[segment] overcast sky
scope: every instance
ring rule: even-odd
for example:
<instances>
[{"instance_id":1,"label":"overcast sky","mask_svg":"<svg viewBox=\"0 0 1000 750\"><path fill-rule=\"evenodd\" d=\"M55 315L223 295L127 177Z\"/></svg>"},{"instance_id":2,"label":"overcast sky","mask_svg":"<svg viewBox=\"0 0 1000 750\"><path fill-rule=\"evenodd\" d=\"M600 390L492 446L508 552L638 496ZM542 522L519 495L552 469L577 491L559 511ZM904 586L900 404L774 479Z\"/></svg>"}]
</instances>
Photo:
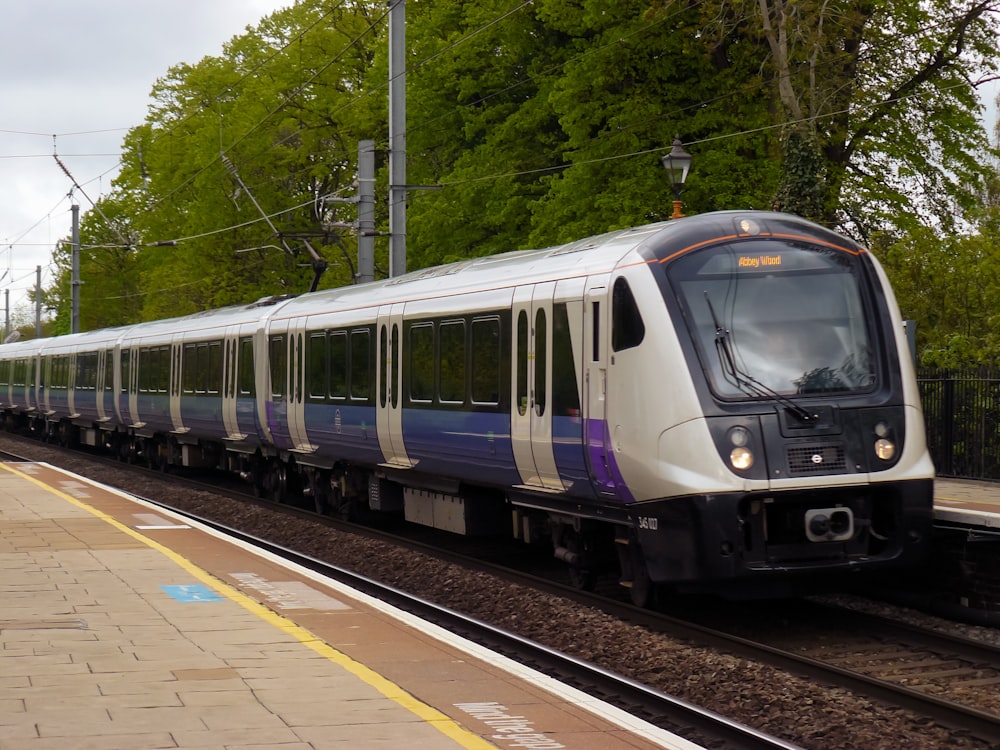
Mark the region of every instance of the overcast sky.
<instances>
[{"instance_id":1,"label":"overcast sky","mask_svg":"<svg viewBox=\"0 0 1000 750\"><path fill-rule=\"evenodd\" d=\"M60 158L92 201L109 190L127 130L144 122L153 84L177 63L196 63L207 55L220 55L224 44L278 9L293 5L295 0L172 0L165 2L135 0L4 0L0 15L3 39L0 43L0 277L0 289L10 291L11 312L26 301L25 290L35 285L35 267L41 265L43 287L52 282L51 254L54 243L70 234L71 183L53 157L53 134ZM92 208L88 198L78 192L73 196L83 212ZM0 291L0 331L3 323L4 297Z\"/></svg>"}]
</instances>

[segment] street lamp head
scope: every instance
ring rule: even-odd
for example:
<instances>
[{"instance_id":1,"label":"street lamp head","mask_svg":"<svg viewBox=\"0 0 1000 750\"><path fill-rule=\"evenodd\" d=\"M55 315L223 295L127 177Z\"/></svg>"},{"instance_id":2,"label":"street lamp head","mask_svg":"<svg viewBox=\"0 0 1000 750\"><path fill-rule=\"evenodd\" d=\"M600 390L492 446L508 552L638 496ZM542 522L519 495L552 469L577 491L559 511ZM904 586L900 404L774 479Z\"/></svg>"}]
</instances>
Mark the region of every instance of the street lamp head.
<instances>
[{"instance_id":1,"label":"street lamp head","mask_svg":"<svg viewBox=\"0 0 1000 750\"><path fill-rule=\"evenodd\" d=\"M661 157L661 161L668 174L674 194L672 219L683 218L681 194L689 172L693 157L683 149L683 145L679 137L675 137L671 151Z\"/></svg>"},{"instance_id":2,"label":"street lamp head","mask_svg":"<svg viewBox=\"0 0 1000 750\"><path fill-rule=\"evenodd\" d=\"M691 166L692 156L683 149L683 145L679 137L675 137L670 152L661 157L661 162L667 171L673 189L678 196L683 188Z\"/></svg>"}]
</instances>

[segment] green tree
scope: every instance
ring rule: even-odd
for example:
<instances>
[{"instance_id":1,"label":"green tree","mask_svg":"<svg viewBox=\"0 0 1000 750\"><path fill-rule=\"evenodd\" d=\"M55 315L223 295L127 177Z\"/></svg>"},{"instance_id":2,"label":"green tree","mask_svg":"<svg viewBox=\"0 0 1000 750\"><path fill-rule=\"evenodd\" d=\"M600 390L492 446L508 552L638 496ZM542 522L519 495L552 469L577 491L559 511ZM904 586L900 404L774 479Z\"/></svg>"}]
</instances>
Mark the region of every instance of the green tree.
<instances>
[{"instance_id":1,"label":"green tree","mask_svg":"<svg viewBox=\"0 0 1000 750\"><path fill-rule=\"evenodd\" d=\"M779 202L792 207L815 192L822 193L823 222L844 227L865 239L880 227L911 225L910 217L951 227L957 214L976 205L977 190L988 174L983 157L990 147L980 122L975 84L997 70L998 7L994 3L945 0L848 0L832 3L821 0L729 0L701 4L702 34L717 39L736 30L761 48L760 62L770 79L768 89L775 106L775 122L787 140Z\"/></svg>"},{"instance_id":2,"label":"green tree","mask_svg":"<svg viewBox=\"0 0 1000 750\"><path fill-rule=\"evenodd\" d=\"M153 319L241 302L276 293L306 291L315 277L306 243L332 262L322 281L325 287L350 283L353 267L343 260L340 220L326 198L352 187L360 128L368 125L365 113L349 106L357 97L363 77L372 61L374 2L329 5L306 1L263 20L260 25L228 43L220 56L207 57L196 64L177 64L154 86L147 121L131 130L124 140L122 165L106 214L130 225L135 243L128 267L142 293L138 318ZM96 234L98 219L89 212L85 223ZM61 289L69 284L64 271L56 284ZM271 221L263 221L258 204ZM60 294L60 310L68 298Z\"/></svg>"},{"instance_id":3,"label":"green tree","mask_svg":"<svg viewBox=\"0 0 1000 750\"><path fill-rule=\"evenodd\" d=\"M1000 212L994 208L985 213L976 231L963 234L941 232L933 228L917 227L896 238L880 236L873 247L891 279L904 317L917 322L917 354L919 363L926 366L953 368L994 364L1000 361L1000 310L996 302L1000 297Z\"/></svg>"}]
</instances>

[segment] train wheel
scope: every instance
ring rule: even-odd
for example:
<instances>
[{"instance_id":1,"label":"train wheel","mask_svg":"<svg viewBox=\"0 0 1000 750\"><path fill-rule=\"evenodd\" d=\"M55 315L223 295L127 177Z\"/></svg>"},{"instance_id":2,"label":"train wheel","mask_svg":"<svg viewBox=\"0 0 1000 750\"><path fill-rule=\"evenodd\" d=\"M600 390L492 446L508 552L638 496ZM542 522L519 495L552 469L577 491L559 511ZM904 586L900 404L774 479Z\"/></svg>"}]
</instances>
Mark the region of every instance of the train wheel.
<instances>
[{"instance_id":1,"label":"train wheel","mask_svg":"<svg viewBox=\"0 0 1000 750\"><path fill-rule=\"evenodd\" d=\"M332 492L330 481L330 473L326 471L320 471L310 470L308 474L309 488L314 503L315 511L322 515L328 515L331 511L330 503Z\"/></svg>"},{"instance_id":2,"label":"train wheel","mask_svg":"<svg viewBox=\"0 0 1000 750\"><path fill-rule=\"evenodd\" d=\"M653 605L656 586L650 576L641 547L634 531L618 528L615 540L621 571L621 585L627 588L631 602L636 606L645 608Z\"/></svg>"},{"instance_id":3,"label":"train wheel","mask_svg":"<svg viewBox=\"0 0 1000 750\"><path fill-rule=\"evenodd\" d=\"M634 571L633 579L629 588L629 596L631 601L635 606L645 608L651 605L653 601L654 586L644 565L640 564L637 570Z\"/></svg>"},{"instance_id":4,"label":"train wheel","mask_svg":"<svg viewBox=\"0 0 1000 750\"><path fill-rule=\"evenodd\" d=\"M585 591L592 591L596 588L597 582L597 575L591 571L578 568L574 566L570 566L569 571L569 576L571 585L576 588Z\"/></svg>"},{"instance_id":5,"label":"train wheel","mask_svg":"<svg viewBox=\"0 0 1000 750\"><path fill-rule=\"evenodd\" d=\"M567 530L563 535L563 543L572 555L571 559L575 561L568 564L568 572L571 585L578 589L586 591L593 591L596 587L598 575L590 568L591 552L585 538L582 534L572 530Z\"/></svg>"},{"instance_id":6,"label":"train wheel","mask_svg":"<svg viewBox=\"0 0 1000 750\"><path fill-rule=\"evenodd\" d=\"M273 501L279 503L286 503L288 500L288 473L286 465L279 459L274 459L270 464L267 476L268 492L268 497Z\"/></svg>"},{"instance_id":7,"label":"train wheel","mask_svg":"<svg viewBox=\"0 0 1000 750\"><path fill-rule=\"evenodd\" d=\"M645 608L652 605L655 587L650 577L641 548L637 542L633 541L629 548L631 575L631 581L628 588L630 600L635 606Z\"/></svg>"},{"instance_id":8,"label":"train wheel","mask_svg":"<svg viewBox=\"0 0 1000 750\"><path fill-rule=\"evenodd\" d=\"M58 430L56 438L56 443L61 447L65 448L69 447L70 442L69 431L69 427L66 423L62 422L58 426Z\"/></svg>"},{"instance_id":9,"label":"train wheel","mask_svg":"<svg viewBox=\"0 0 1000 750\"><path fill-rule=\"evenodd\" d=\"M117 431L111 435L111 448L112 454L117 461L124 463L128 461L128 442L127 438Z\"/></svg>"},{"instance_id":10,"label":"train wheel","mask_svg":"<svg viewBox=\"0 0 1000 750\"><path fill-rule=\"evenodd\" d=\"M250 482L253 492L254 497L264 499L267 497L267 475L261 471L255 470L250 478Z\"/></svg>"},{"instance_id":11,"label":"train wheel","mask_svg":"<svg viewBox=\"0 0 1000 750\"><path fill-rule=\"evenodd\" d=\"M147 467L152 470L159 470L161 463L161 458L159 444L154 438L147 438L143 440L142 451L145 461Z\"/></svg>"},{"instance_id":12,"label":"train wheel","mask_svg":"<svg viewBox=\"0 0 1000 750\"><path fill-rule=\"evenodd\" d=\"M159 450L157 455L158 461L158 467L161 472L168 473L172 471L175 465L179 466L182 464L180 448L175 438L169 437L163 443L159 445Z\"/></svg>"}]
</instances>

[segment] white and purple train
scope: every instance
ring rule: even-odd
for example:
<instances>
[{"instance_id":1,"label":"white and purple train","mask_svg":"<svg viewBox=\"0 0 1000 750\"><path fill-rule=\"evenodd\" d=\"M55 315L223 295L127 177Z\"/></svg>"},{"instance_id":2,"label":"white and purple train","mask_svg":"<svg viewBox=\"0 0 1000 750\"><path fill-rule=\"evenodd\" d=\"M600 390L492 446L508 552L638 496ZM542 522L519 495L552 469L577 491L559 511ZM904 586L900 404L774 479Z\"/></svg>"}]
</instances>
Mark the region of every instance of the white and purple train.
<instances>
[{"instance_id":1,"label":"white and purple train","mask_svg":"<svg viewBox=\"0 0 1000 750\"><path fill-rule=\"evenodd\" d=\"M884 273L871 255L850 240L790 215L732 210L605 234L561 246L473 259L377 282L117 328L0 345L0 400L8 427L42 433L50 439L102 447L155 466L213 466L242 474L268 496L302 493L328 512L401 512L407 520L465 534L505 533L526 542L550 544L582 588L612 571L641 604L660 586L774 592L819 573L912 566L925 558L930 544L933 471L904 327Z\"/></svg>"}]
</instances>

